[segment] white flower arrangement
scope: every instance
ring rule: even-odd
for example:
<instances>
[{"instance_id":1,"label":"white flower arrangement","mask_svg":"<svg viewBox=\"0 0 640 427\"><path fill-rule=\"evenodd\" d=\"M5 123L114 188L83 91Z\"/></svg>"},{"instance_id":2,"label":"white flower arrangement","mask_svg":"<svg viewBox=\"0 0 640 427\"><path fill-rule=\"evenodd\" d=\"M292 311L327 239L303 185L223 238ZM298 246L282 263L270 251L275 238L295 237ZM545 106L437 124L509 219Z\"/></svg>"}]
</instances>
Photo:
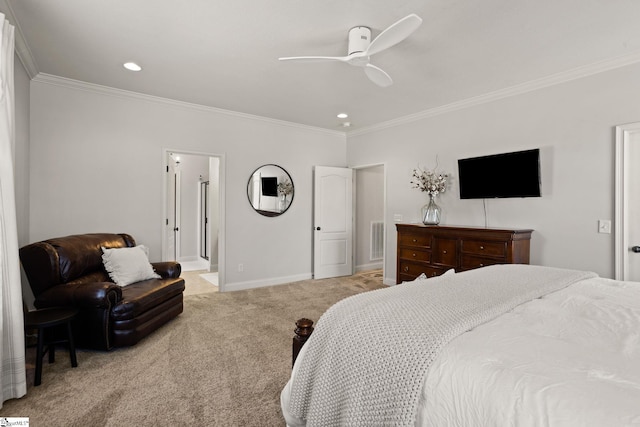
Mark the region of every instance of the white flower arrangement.
<instances>
[{"instance_id":1,"label":"white flower arrangement","mask_svg":"<svg viewBox=\"0 0 640 427\"><path fill-rule=\"evenodd\" d=\"M448 174L442 173L436 173L435 170L423 170L419 168L413 170L411 184L414 186L411 188L417 188L426 193L432 196L435 196L446 191Z\"/></svg>"},{"instance_id":2,"label":"white flower arrangement","mask_svg":"<svg viewBox=\"0 0 640 427\"><path fill-rule=\"evenodd\" d=\"M287 179L283 181L278 183L277 188L278 194L287 196L293 192L293 185L291 181Z\"/></svg>"}]
</instances>

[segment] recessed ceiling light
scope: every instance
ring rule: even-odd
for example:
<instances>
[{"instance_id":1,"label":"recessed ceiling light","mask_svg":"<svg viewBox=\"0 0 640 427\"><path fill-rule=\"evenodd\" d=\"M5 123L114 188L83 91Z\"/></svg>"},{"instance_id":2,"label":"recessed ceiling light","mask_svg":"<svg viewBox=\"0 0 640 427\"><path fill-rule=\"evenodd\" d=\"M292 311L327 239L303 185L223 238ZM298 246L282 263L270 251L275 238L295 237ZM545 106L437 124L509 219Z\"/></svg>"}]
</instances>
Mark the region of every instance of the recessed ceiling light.
<instances>
[{"instance_id":1,"label":"recessed ceiling light","mask_svg":"<svg viewBox=\"0 0 640 427\"><path fill-rule=\"evenodd\" d=\"M133 62L128 62L123 64L123 66L127 69L131 71L140 71L143 69L139 65Z\"/></svg>"},{"instance_id":2,"label":"recessed ceiling light","mask_svg":"<svg viewBox=\"0 0 640 427\"><path fill-rule=\"evenodd\" d=\"M337 116L338 118L343 119L347 118L348 116L348 114L344 113L339 113Z\"/></svg>"}]
</instances>

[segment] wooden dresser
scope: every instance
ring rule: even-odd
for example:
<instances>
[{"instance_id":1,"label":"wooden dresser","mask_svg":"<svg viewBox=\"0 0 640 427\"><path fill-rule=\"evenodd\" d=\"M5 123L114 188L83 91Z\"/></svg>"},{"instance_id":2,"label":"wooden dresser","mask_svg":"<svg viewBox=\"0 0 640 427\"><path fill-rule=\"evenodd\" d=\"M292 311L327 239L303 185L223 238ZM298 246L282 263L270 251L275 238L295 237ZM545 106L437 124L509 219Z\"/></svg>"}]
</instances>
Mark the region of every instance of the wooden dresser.
<instances>
[{"instance_id":1,"label":"wooden dresser","mask_svg":"<svg viewBox=\"0 0 640 427\"><path fill-rule=\"evenodd\" d=\"M528 264L530 255L530 241L532 230L526 229L505 229L441 226L427 226L415 224L396 224L397 230L397 283L413 280L423 272L430 277L439 275L452 268L458 271L468 270L494 264L506 264L511 263Z\"/></svg>"}]
</instances>

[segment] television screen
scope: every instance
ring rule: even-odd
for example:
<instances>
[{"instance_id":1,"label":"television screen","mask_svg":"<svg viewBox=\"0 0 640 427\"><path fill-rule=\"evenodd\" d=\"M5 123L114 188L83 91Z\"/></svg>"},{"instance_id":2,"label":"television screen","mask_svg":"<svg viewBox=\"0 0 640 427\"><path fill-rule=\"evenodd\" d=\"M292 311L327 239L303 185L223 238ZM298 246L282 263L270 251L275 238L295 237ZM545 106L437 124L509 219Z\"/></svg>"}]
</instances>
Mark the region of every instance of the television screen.
<instances>
[{"instance_id":1,"label":"television screen","mask_svg":"<svg viewBox=\"0 0 640 427\"><path fill-rule=\"evenodd\" d=\"M530 150L478 157L463 159L458 160L460 199L499 198L528 197L541 197L539 149Z\"/></svg>"},{"instance_id":2,"label":"television screen","mask_svg":"<svg viewBox=\"0 0 640 427\"><path fill-rule=\"evenodd\" d=\"M262 196L273 196L278 197L277 186L277 177L261 177L262 191Z\"/></svg>"}]
</instances>

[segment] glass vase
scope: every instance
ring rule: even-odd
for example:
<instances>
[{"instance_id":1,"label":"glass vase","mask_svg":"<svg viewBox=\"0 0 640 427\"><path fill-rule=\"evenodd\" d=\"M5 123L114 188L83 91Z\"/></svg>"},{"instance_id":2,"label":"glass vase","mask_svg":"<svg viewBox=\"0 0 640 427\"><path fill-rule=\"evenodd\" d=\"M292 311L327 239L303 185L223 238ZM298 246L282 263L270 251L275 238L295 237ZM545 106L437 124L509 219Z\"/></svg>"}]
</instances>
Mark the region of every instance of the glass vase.
<instances>
[{"instance_id":1,"label":"glass vase","mask_svg":"<svg viewBox=\"0 0 640 427\"><path fill-rule=\"evenodd\" d=\"M282 194L280 199L279 202L279 208L280 212L284 212L286 210L287 206L287 196L286 194Z\"/></svg>"},{"instance_id":2,"label":"glass vase","mask_svg":"<svg viewBox=\"0 0 640 427\"><path fill-rule=\"evenodd\" d=\"M441 218L441 208L435 203L435 195L429 194L429 201L422 209L422 220L423 224L428 225L439 225Z\"/></svg>"}]
</instances>

